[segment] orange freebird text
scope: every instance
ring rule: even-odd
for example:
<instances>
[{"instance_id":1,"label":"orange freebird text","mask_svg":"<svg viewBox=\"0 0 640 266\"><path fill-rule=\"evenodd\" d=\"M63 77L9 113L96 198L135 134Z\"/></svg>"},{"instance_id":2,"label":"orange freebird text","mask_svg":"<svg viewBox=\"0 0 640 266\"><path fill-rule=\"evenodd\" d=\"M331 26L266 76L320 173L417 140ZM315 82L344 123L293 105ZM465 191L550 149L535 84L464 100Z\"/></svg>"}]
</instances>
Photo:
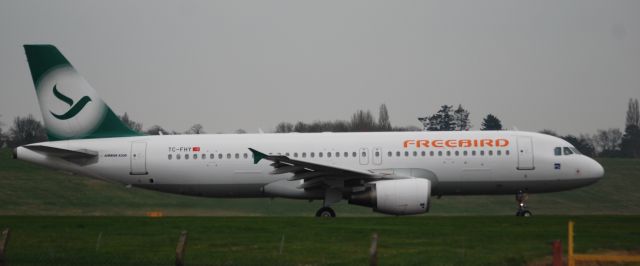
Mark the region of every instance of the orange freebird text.
<instances>
[{"instance_id":1,"label":"orange freebird text","mask_svg":"<svg viewBox=\"0 0 640 266\"><path fill-rule=\"evenodd\" d=\"M456 148L479 147L505 147L509 146L509 139L497 138L499 139L445 139L447 140L440 139L436 139L432 140L428 139L420 139L404 140L403 145L404 148L408 148L412 147L419 148Z\"/></svg>"}]
</instances>

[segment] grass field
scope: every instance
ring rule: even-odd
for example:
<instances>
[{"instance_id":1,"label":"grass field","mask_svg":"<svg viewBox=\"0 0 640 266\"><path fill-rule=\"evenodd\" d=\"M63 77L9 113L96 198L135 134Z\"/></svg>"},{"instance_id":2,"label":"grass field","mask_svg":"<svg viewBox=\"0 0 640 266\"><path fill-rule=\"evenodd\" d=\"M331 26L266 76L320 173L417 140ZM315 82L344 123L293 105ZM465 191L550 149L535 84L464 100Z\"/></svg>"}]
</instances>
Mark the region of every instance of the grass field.
<instances>
[{"instance_id":1,"label":"grass field","mask_svg":"<svg viewBox=\"0 0 640 266\"><path fill-rule=\"evenodd\" d=\"M28 163L10 159L10 150L0 148L0 215L101 215L140 216L149 211L160 211L169 216L312 216L321 203L317 201L310 203L306 201L279 199L221 199L201 198L167 194L122 186L44 168ZM622 159L601 159L606 171L604 179L592 186L571 191L555 193L530 195L529 205L535 215L640 214L640 160ZM443 215L513 215L515 208L514 196L487 196L445 197L440 199L433 199L431 212L426 216ZM334 206L339 216L378 216L369 209L341 203Z\"/></svg>"},{"instance_id":2,"label":"grass field","mask_svg":"<svg viewBox=\"0 0 640 266\"><path fill-rule=\"evenodd\" d=\"M569 218L576 221L576 252L640 251L640 192L640 160L614 159L600 160L606 170L605 178L593 186L567 192L531 195L529 202L535 216L527 219L514 217L514 196L434 197L431 214L410 217L396 217L373 214L370 209L342 204L335 206L339 219L317 219L311 217L321 203L279 199L214 199L189 197L135 189L69 174L10 159L9 151L4 149L0 151L0 229L11 228L12 232L7 253L8 265L169 265L173 263L176 244L180 231L187 230L189 234L186 262L191 265L366 265L371 233L379 233L379 260L381 265L519 265L543 261L550 253L551 240L561 239L566 251L566 229ZM149 211L162 211L166 217L160 218L142 217Z\"/></svg>"},{"instance_id":3,"label":"grass field","mask_svg":"<svg viewBox=\"0 0 640 266\"><path fill-rule=\"evenodd\" d=\"M566 224L569 219L576 220L576 252L599 252L613 250L627 250L638 251L640 247L640 216L634 216L537 216L529 219L509 216L367 217L346 217L335 219L319 219L307 217L171 217L157 218L135 217L30 217L0 217L0 227L12 227L12 233L7 253L8 265L168 265L173 263L177 240L181 230L188 230L189 234L186 255L186 265L367 265L371 234L376 231L379 235L379 261L381 265L522 265L534 261L539 262L551 253L551 240L560 239L566 244Z\"/></svg>"}]
</instances>

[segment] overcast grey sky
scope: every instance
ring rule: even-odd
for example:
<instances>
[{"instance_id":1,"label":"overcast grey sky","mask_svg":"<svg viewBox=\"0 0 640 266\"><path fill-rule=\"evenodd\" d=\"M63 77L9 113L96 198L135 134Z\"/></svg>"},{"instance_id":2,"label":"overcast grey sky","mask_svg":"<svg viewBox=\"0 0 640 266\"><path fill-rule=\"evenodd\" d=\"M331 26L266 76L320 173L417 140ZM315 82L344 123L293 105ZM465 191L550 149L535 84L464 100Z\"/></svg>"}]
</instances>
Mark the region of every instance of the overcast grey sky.
<instances>
[{"instance_id":1,"label":"overcast grey sky","mask_svg":"<svg viewBox=\"0 0 640 266\"><path fill-rule=\"evenodd\" d=\"M31 113L41 119L22 44L31 43L50 43L56 45L117 114L128 112L133 119L143 122L146 128L157 123L170 130L183 131L195 123L201 123L207 132L231 132L240 127L254 133L259 127L270 132L279 121L302 121L346 119L357 109L370 109L376 114L380 103L387 103L393 125L419 125L416 117L435 112L443 104L461 104L470 110L474 128L479 129L482 118L489 112L498 116L506 127L516 126L521 130L553 129L561 133L593 133L599 128L623 127L627 101L631 97L640 99L640 1L287 1L5 1L0 1L0 118L6 125L16 116Z\"/></svg>"}]
</instances>

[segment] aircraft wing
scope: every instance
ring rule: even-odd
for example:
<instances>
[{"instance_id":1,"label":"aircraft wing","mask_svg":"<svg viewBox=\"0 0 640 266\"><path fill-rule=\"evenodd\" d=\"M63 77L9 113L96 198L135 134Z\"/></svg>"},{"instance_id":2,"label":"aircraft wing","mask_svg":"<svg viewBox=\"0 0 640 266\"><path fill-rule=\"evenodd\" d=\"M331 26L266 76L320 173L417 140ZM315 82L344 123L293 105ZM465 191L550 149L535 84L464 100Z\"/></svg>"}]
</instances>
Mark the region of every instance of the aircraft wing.
<instances>
[{"instance_id":1,"label":"aircraft wing","mask_svg":"<svg viewBox=\"0 0 640 266\"><path fill-rule=\"evenodd\" d=\"M298 188L302 188L306 189L324 186L327 178L340 179L344 181L354 180L356 181L360 180L366 182L391 178L391 176L379 173L350 169L293 159L283 155L269 155L251 148L248 149L253 153L254 165L263 159L272 161L271 165L274 169L270 174L277 174L292 173L294 175L288 179L289 181L300 180L305 180Z\"/></svg>"},{"instance_id":2,"label":"aircraft wing","mask_svg":"<svg viewBox=\"0 0 640 266\"><path fill-rule=\"evenodd\" d=\"M96 161L98 156L98 152L90 150L84 149L75 150L49 146L43 145L25 145L24 148L40 153L44 154L48 156L58 157L63 159L77 164L84 165L92 163Z\"/></svg>"}]
</instances>

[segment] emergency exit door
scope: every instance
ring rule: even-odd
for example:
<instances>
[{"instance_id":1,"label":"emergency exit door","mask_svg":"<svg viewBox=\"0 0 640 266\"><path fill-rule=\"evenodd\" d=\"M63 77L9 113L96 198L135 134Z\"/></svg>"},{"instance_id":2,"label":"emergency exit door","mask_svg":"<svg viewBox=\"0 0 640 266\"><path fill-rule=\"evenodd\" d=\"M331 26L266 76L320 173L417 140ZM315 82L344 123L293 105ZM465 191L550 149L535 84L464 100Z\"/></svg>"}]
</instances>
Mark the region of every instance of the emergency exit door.
<instances>
[{"instance_id":1,"label":"emergency exit door","mask_svg":"<svg viewBox=\"0 0 640 266\"><path fill-rule=\"evenodd\" d=\"M534 164L533 148L532 141L532 137L518 136L517 139L517 143L518 151L517 149L518 159L518 163L517 170L531 170L535 169Z\"/></svg>"},{"instance_id":2,"label":"emergency exit door","mask_svg":"<svg viewBox=\"0 0 640 266\"><path fill-rule=\"evenodd\" d=\"M146 163L146 154L147 142L131 142L130 165L130 175L147 175L148 173Z\"/></svg>"},{"instance_id":3,"label":"emergency exit door","mask_svg":"<svg viewBox=\"0 0 640 266\"><path fill-rule=\"evenodd\" d=\"M369 155L368 148L360 148L359 151L359 158L360 164L365 165L369 164Z\"/></svg>"},{"instance_id":4,"label":"emergency exit door","mask_svg":"<svg viewBox=\"0 0 640 266\"><path fill-rule=\"evenodd\" d=\"M382 162L382 151L380 147L374 147L373 150L372 159L373 157L373 164L378 165L380 165Z\"/></svg>"}]
</instances>

